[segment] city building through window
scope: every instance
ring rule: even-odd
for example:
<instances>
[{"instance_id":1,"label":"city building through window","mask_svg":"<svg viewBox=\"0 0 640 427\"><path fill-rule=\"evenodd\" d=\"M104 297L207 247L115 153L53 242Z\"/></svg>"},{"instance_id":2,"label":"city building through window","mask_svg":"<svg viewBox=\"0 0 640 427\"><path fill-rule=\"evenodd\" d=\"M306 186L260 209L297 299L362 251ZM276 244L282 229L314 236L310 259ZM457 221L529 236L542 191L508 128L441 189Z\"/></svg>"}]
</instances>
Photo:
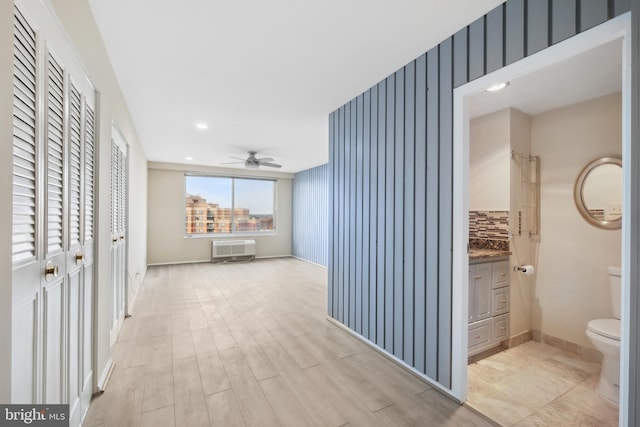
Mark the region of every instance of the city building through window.
<instances>
[{"instance_id":1,"label":"city building through window","mask_svg":"<svg viewBox=\"0 0 640 427\"><path fill-rule=\"evenodd\" d=\"M275 180L211 176L193 175L185 175L186 201L185 231L187 235L208 234L258 233L275 232Z\"/></svg>"}]
</instances>

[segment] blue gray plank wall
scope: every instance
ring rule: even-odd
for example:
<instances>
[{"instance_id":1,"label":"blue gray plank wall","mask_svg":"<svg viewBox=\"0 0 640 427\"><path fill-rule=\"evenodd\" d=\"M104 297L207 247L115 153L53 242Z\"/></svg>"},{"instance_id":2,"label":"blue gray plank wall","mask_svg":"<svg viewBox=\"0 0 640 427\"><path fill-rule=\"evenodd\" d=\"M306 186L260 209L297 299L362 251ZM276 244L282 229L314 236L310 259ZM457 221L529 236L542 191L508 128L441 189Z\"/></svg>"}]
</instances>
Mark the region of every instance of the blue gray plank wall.
<instances>
[{"instance_id":1,"label":"blue gray plank wall","mask_svg":"<svg viewBox=\"0 0 640 427\"><path fill-rule=\"evenodd\" d=\"M294 177L293 184L293 233L292 250L294 256L326 267L328 255L328 164L320 166L297 173Z\"/></svg>"},{"instance_id":2,"label":"blue gray plank wall","mask_svg":"<svg viewBox=\"0 0 640 427\"><path fill-rule=\"evenodd\" d=\"M452 181L453 89L630 10L630 0L510 0L449 38L332 113L329 119L330 134L329 191L329 315L373 343L447 388L451 388L452 236Z\"/></svg>"}]
</instances>

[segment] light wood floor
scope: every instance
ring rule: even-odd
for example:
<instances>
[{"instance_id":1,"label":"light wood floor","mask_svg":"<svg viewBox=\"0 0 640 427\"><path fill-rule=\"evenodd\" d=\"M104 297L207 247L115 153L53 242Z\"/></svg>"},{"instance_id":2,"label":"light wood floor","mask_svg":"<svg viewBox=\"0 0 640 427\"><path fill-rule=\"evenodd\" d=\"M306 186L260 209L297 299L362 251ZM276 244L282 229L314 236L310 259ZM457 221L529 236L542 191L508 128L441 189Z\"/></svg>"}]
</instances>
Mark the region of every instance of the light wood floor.
<instances>
[{"instance_id":1,"label":"light wood floor","mask_svg":"<svg viewBox=\"0 0 640 427\"><path fill-rule=\"evenodd\" d=\"M570 352L542 343L531 341L524 344L496 354L468 366L469 387L468 404L505 426L527 427L532 426L580 426L611 427L618 426L618 406L608 402L597 395L595 391L599 378L600 364L589 361L575 353Z\"/></svg>"},{"instance_id":2,"label":"light wood floor","mask_svg":"<svg viewBox=\"0 0 640 427\"><path fill-rule=\"evenodd\" d=\"M84 426L296 426L484 426L493 425L471 410L452 401L326 320L326 269L291 258L281 258L242 264L199 264L149 268L132 317L125 320L112 356L115 368L105 393L93 399Z\"/></svg>"}]
</instances>

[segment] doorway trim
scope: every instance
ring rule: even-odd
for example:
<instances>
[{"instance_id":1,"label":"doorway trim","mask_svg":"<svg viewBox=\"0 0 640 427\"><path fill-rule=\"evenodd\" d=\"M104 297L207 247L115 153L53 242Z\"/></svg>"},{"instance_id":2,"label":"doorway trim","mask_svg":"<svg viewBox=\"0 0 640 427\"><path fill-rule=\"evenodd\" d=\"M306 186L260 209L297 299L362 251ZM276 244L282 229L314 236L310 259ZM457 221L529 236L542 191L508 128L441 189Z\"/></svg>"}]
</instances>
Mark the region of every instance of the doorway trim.
<instances>
[{"instance_id":1,"label":"doorway trim","mask_svg":"<svg viewBox=\"0 0 640 427\"><path fill-rule=\"evenodd\" d=\"M630 276L631 238L630 227L638 227L631 223L631 180L633 172L630 153L631 143L631 20L629 12L597 26L459 87L454 90L453 121L453 229L452 266L452 382L451 392L456 399L464 403L467 398L467 364L468 260L469 164L469 98L498 82L509 81L540 70L561 61L617 39L622 39L622 142L623 176L622 278L623 286L622 303L621 372L620 423L625 426L627 405L636 398L629 395L629 347L635 344L635 331L630 331Z\"/></svg>"}]
</instances>

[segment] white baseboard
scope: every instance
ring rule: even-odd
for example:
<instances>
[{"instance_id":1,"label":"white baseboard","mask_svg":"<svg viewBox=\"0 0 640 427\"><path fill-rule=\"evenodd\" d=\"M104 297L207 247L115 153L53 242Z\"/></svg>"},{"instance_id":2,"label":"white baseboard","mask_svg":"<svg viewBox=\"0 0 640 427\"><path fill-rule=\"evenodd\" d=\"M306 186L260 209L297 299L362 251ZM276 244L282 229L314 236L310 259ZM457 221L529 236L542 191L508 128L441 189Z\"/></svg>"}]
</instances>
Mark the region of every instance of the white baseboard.
<instances>
[{"instance_id":1,"label":"white baseboard","mask_svg":"<svg viewBox=\"0 0 640 427\"><path fill-rule=\"evenodd\" d=\"M96 393L100 393L104 392L107 386L109 380L113 371L115 365L114 364L111 359L109 359L98 381L96 386L97 388Z\"/></svg>"},{"instance_id":2,"label":"white baseboard","mask_svg":"<svg viewBox=\"0 0 640 427\"><path fill-rule=\"evenodd\" d=\"M140 275L141 275L138 288L133 296L133 299L129 305L128 303L127 312L125 313L125 317L129 317L132 316L134 310L137 302L139 292L141 291L144 281L148 267L148 265L145 265L144 269Z\"/></svg>"},{"instance_id":3,"label":"white baseboard","mask_svg":"<svg viewBox=\"0 0 640 427\"><path fill-rule=\"evenodd\" d=\"M293 256L291 255L271 255L267 256L256 256L256 259L264 259L281 258L289 258Z\"/></svg>"},{"instance_id":4,"label":"white baseboard","mask_svg":"<svg viewBox=\"0 0 640 427\"><path fill-rule=\"evenodd\" d=\"M148 267L157 266L180 265L186 264L207 263L211 263L211 259L206 259L202 260L182 261L169 262L153 263L148 264ZM270 255L268 256L256 256L255 259L262 259L283 258L289 258L291 257L296 258L291 255Z\"/></svg>"},{"instance_id":5,"label":"white baseboard","mask_svg":"<svg viewBox=\"0 0 640 427\"><path fill-rule=\"evenodd\" d=\"M324 265L320 264L314 262L294 255L290 256L301 261L303 261L314 265L325 269L328 269L328 267Z\"/></svg>"},{"instance_id":6,"label":"white baseboard","mask_svg":"<svg viewBox=\"0 0 640 427\"><path fill-rule=\"evenodd\" d=\"M158 266L177 265L188 264L203 263L210 262L210 259L206 259L202 260L184 261L165 262L159 263L152 263L148 264L148 267L154 266Z\"/></svg>"}]
</instances>

